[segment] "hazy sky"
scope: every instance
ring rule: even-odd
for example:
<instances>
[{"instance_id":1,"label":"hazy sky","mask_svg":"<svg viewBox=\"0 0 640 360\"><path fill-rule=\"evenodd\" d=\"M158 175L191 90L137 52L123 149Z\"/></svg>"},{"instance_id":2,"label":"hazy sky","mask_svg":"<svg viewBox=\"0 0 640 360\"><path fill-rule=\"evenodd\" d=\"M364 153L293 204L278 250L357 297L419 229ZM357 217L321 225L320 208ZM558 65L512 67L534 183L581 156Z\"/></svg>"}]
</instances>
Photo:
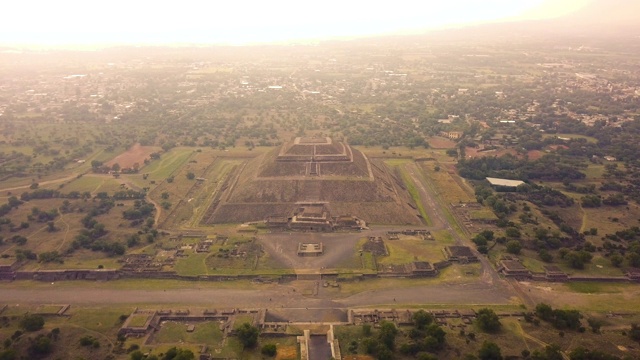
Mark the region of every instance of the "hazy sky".
<instances>
[{"instance_id":1,"label":"hazy sky","mask_svg":"<svg viewBox=\"0 0 640 360\"><path fill-rule=\"evenodd\" d=\"M550 18L573 12L586 4L589 0L378 0L222 0L203 1L199 0L99 0L13 0L3 4L0 25L0 44L18 44L22 43L48 45L111 43L229 43L236 44L336 37L346 37L404 32L415 32L421 30L508 19Z\"/></svg>"}]
</instances>

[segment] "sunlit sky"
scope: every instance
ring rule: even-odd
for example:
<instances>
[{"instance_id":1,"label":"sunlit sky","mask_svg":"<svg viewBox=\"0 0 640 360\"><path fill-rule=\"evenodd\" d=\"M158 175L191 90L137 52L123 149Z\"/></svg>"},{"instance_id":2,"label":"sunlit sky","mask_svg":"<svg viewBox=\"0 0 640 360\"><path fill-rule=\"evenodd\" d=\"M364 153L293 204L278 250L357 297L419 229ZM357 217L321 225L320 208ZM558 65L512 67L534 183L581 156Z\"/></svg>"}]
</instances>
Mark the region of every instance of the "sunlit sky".
<instances>
[{"instance_id":1,"label":"sunlit sky","mask_svg":"<svg viewBox=\"0 0 640 360\"><path fill-rule=\"evenodd\" d=\"M426 30L495 21L553 18L574 12L587 4L590 0L398 0L390 1L368 0L213 0L207 1L195 0L16 0L3 3L0 25L0 44L67 45L100 44L132 44L211 43L239 44L364 36L368 35L421 32Z\"/></svg>"}]
</instances>

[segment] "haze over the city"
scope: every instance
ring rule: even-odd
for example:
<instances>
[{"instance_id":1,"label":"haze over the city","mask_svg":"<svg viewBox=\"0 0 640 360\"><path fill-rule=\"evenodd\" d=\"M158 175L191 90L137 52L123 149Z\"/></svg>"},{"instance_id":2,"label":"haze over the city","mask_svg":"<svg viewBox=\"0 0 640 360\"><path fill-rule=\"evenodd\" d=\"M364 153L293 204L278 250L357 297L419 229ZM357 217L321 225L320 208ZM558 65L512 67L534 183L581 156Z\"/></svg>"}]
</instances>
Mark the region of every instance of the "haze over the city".
<instances>
[{"instance_id":1,"label":"haze over the city","mask_svg":"<svg viewBox=\"0 0 640 360\"><path fill-rule=\"evenodd\" d=\"M322 3L281 0L268 2L251 0L228 2L207 2L195 0L158 2L148 0L136 1L87 2L76 0L57 1L31 1L11 2L3 6L3 20L0 26L0 45L33 45L56 46L100 44L243 44L360 37L376 35L424 33L429 30L499 22L552 19L586 12L589 17L606 15L604 20L613 22L621 16L629 18L637 4L627 0L601 2L592 0L488 0L484 1L464 0L414 2L409 0L368 2L331 0ZM615 11L622 7L626 11Z\"/></svg>"}]
</instances>

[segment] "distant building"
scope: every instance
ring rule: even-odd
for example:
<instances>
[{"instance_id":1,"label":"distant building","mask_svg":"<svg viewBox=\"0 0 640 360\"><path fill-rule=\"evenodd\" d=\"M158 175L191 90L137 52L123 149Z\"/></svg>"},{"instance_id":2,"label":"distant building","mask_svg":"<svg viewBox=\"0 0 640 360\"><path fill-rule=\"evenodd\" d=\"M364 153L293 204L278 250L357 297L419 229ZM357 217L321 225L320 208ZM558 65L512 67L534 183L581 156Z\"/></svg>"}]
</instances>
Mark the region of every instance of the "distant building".
<instances>
[{"instance_id":1,"label":"distant building","mask_svg":"<svg viewBox=\"0 0 640 360\"><path fill-rule=\"evenodd\" d=\"M462 138L463 134L463 132L459 131L443 131L442 133L441 131L441 136L446 137L450 138L448 139L456 140Z\"/></svg>"}]
</instances>

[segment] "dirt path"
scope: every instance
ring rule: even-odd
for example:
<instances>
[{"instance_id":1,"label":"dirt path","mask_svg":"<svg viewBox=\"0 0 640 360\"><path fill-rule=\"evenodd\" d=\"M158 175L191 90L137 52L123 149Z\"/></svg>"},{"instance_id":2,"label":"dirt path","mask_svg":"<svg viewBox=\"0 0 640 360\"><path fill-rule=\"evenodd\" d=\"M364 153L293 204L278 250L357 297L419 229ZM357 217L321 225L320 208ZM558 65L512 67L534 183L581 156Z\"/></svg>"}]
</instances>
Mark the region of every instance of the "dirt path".
<instances>
[{"instance_id":1,"label":"dirt path","mask_svg":"<svg viewBox=\"0 0 640 360\"><path fill-rule=\"evenodd\" d=\"M56 250L61 253L63 247L67 241L68 236L70 227L68 223L64 220L64 213L58 208L58 212L60 215L60 219L57 221L64 224L66 228L63 240L57 248Z\"/></svg>"},{"instance_id":2,"label":"dirt path","mask_svg":"<svg viewBox=\"0 0 640 360\"><path fill-rule=\"evenodd\" d=\"M78 174L73 174L60 178L39 182L39 186L43 186L63 182L77 178ZM32 185L28 184L30 185L25 185L7 188L4 188L0 189L0 192L4 192L18 190L23 189L27 189Z\"/></svg>"}]
</instances>

